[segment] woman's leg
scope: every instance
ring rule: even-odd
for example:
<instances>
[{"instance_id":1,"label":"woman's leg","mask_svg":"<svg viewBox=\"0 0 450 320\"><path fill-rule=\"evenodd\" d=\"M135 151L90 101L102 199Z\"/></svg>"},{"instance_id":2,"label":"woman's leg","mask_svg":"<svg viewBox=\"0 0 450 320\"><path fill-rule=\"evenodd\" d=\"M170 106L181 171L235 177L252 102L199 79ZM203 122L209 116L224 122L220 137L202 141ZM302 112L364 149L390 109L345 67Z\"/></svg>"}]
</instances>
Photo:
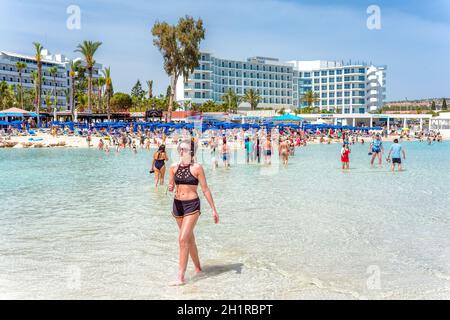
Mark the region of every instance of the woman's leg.
<instances>
[{"instance_id":1,"label":"woman's leg","mask_svg":"<svg viewBox=\"0 0 450 320\"><path fill-rule=\"evenodd\" d=\"M184 283L185 280L184 277L187 267L188 259L191 247L193 242L196 249L195 242L193 235L193 231L198 219L199 213L187 216L179 220L182 220L180 229L179 240L179 272L178 279L180 283ZM199 268L198 254L196 250L195 251L196 257L197 261L194 261Z\"/></svg>"},{"instance_id":2,"label":"woman's leg","mask_svg":"<svg viewBox=\"0 0 450 320\"><path fill-rule=\"evenodd\" d=\"M160 173L160 185L163 185L164 184L165 170L166 170L165 165L161 168Z\"/></svg>"},{"instance_id":3,"label":"woman's leg","mask_svg":"<svg viewBox=\"0 0 450 320\"><path fill-rule=\"evenodd\" d=\"M160 177L160 171L158 169L154 168L155 182L155 187L159 186L158 185L158 184Z\"/></svg>"}]
</instances>

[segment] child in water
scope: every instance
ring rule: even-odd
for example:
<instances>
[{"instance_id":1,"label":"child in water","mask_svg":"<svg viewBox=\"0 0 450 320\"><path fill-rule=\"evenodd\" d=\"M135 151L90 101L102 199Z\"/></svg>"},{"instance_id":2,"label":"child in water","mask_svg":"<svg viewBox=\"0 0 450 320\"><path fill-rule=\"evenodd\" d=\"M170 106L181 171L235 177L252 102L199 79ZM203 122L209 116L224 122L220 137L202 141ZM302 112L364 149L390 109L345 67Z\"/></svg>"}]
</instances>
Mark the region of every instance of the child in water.
<instances>
[{"instance_id":1,"label":"child in water","mask_svg":"<svg viewBox=\"0 0 450 320\"><path fill-rule=\"evenodd\" d=\"M345 142L341 150L341 155L342 169L349 169L349 155L351 151L350 152L349 145L346 143Z\"/></svg>"}]
</instances>

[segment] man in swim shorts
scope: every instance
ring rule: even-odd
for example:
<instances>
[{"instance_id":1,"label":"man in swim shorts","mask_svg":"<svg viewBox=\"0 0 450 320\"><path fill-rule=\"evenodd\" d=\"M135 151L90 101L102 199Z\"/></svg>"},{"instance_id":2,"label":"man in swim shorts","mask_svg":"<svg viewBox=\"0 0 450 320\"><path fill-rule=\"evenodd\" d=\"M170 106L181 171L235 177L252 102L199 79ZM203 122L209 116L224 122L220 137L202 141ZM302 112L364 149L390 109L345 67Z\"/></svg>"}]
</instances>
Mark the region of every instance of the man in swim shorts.
<instances>
[{"instance_id":1,"label":"man in swim shorts","mask_svg":"<svg viewBox=\"0 0 450 320\"><path fill-rule=\"evenodd\" d=\"M398 166L398 171L399 171L403 170L402 169L401 163L402 164L401 158L401 154L403 154L403 158L405 161L406 157L405 150L403 149L401 144L399 144L399 140L395 139L393 144L390 149L388 156L386 160L390 162L391 156L392 153L392 159L391 170L394 171L396 163Z\"/></svg>"}]
</instances>

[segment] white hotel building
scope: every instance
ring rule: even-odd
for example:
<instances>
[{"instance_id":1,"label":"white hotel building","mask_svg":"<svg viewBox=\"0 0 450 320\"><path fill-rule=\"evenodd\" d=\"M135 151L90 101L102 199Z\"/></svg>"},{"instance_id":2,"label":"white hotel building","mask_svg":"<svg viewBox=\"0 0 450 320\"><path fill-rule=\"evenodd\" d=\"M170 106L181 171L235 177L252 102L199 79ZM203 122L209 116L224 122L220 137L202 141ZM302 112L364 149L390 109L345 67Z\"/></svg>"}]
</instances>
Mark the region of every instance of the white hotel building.
<instances>
[{"instance_id":1,"label":"white hotel building","mask_svg":"<svg viewBox=\"0 0 450 320\"><path fill-rule=\"evenodd\" d=\"M319 94L319 101L314 106L327 110L342 113L364 113L382 107L385 99L385 88L386 68L363 64L345 64L337 62L319 61L297 61L281 62L277 59L264 57L253 57L243 61L216 58L209 53L202 52L199 66L188 78L186 83L183 78L179 79L176 87L177 101L184 104L195 103L203 103L209 100L220 103L222 95L230 89L240 95L244 95L248 89L255 89L262 99L257 108L294 109L308 105L300 100L307 90L311 90Z\"/></svg>"},{"instance_id":2,"label":"white hotel building","mask_svg":"<svg viewBox=\"0 0 450 320\"><path fill-rule=\"evenodd\" d=\"M45 48L41 53L43 58L42 61L42 93L41 98L42 108L46 108L45 96L48 95L52 97L56 83L57 106L59 110L65 110L68 105L66 102L65 90L70 88L69 64L71 60L60 54L53 55ZM20 61L25 63L26 67L22 72L22 84L25 90L34 88L34 82L31 78L31 71L37 72L37 65L35 57L21 54L4 51L0 51L0 82L4 81L9 85L19 86L20 81L16 63ZM93 78L99 77L99 72L102 68L102 64L94 64ZM58 71L55 79L50 75L49 68L56 66ZM83 61L80 57L73 60L78 60Z\"/></svg>"}]
</instances>

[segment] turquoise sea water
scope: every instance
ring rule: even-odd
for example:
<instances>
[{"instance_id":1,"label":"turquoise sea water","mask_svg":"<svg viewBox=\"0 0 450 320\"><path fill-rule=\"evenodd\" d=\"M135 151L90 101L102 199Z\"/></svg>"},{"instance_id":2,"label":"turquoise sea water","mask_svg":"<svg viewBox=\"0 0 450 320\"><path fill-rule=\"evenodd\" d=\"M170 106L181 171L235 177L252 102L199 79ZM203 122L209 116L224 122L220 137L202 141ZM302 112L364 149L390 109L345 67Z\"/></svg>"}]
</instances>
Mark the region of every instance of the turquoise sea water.
<instances>
[{"instance_id":1,"label":"turquoise sea water","mask_svg":"<svg viewBox=\"0 0 450 320\"><path fill-rule=\"evenodd\" d=\"M209 207L202 195L202 214L195 232L205 273L202 277L192 277L192 263L188 267L188 285L178 288L167 286L177 275L177 226L170 213L172 202L164 189L154 190L153 177L148 172L153 151L105 153L92 149L0 149L0 298L54 298L219 299L273 299L324 298L375 299L450 298L450 143L429 145L415 142L404 144L407 154L404 173L391 173L385 161L382 168L370 168L367 145L352 146L350 172L342 173L339 160L340 145L313 145L297 150L288 167L276 164L271 167L253 164L233 163L230 169L211 169L209 151L199 151L197 157L204 160L206 173L221 219L220 225L214 225Z\"/></svg>"}]
</instances>

